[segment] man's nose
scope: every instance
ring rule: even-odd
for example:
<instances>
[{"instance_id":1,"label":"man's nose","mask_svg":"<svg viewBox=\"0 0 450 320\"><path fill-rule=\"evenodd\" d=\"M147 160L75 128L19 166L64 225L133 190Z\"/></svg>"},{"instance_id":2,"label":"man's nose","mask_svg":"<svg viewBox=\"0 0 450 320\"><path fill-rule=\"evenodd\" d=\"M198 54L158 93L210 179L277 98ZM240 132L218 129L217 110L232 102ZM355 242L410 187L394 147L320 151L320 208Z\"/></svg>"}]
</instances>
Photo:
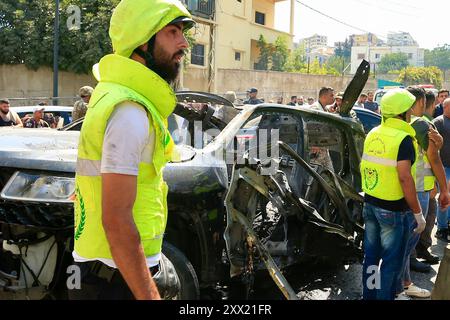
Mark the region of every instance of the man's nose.
<instances>
[{"instance_id":1,"label":"man's nose","mask_svg":"<svg viewBox=\"0 0 450 320\"><path fill-rule=\"evenodd\" d=\"M187 49L189 48L189 44L184 33L183 35L182 33L181 38L179 44L179 48L182 49Z\"/></svg>"}]
</instances>

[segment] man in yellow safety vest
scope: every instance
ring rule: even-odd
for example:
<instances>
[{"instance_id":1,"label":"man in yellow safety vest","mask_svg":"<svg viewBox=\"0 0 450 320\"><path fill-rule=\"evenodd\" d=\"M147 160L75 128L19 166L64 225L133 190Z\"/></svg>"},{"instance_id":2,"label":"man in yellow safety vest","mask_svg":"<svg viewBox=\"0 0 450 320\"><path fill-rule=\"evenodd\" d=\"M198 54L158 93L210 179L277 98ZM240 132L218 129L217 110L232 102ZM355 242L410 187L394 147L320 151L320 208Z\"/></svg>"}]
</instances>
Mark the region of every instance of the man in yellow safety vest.
<instances>
[{"instance_id":1,"label":"man in yellow safety vest","mask_svg":"<svg viewBox=\"0 0 450 320\"><path fill-rule=\"evenodd\" d=\"M426 225L417 196L415 184L415 171L413 166L416 162L418 150L414 129L410 126L411 114L411 109L415 102L415 97L405 89L394 89L384 95L381 101L381 113L383 118L381 125L370 131L365 141L361 165L362 187L365 194L363 215L365 224L363 278L363 298L369 300L395 300L396 290L400 279L409 233L409 229L407 216L413 213L418 225L414 232L421 233ZM379 265L382 259L380 270Z\"/></svg>"},{"instance_id":2,"label":"man in yellow safety vest","mask_svg":"<svg viewBox=\"0 0 450 320\"><path fill-rule=\"evenodd\" d=\"M177 77L182 59L188 46L184 31L192 27L194 22L184 5L179 0L122 0L115 9L111 19L110 32L114 53L105 56L94 68L94 73L99 82L92 95L80 135L76 176L75 225L73 258L81 270L81 290L70 290L69 295L74 299L161 299L160 293L154 279L170 262L161 254L162 242L167 220L167 186L163 179L162 171L171 154L173 141L167 129L167 119L176 106L176 97L170 85Z\"/></svg>"}]
</instances>

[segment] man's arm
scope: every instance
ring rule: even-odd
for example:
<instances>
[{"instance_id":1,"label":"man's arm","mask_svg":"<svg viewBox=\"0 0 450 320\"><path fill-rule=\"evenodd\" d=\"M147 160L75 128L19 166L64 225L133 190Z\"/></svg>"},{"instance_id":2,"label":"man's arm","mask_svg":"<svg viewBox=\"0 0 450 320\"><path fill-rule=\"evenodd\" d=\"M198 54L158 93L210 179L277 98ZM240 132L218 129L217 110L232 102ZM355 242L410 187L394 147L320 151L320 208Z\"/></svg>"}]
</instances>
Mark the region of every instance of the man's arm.
<instances>
[{"instance_id":1,"label":"man's arm","mask_svg":"<svg viewBox=\"0 0 450 320\"><path fill-rule=\"evenodd\" d=\"M23 125L22 121L17 113L14 113L14 116L16 124L14 127L23 127Z\"/></svg>"},{"instance_id":2,"label":"man's arm","mask_svg":"<svg viewBox=\"0 0 450 320\"><path fill-rule=\"evenodd\" d=\"M137 180L137 176L108 173L102 174L102 219L103 225L110 247L113 259L124 279L137 300L150 300L161 299L156 285L147 266L146 259L138 230L134 222L132 211L136 196Z\"/></svg>"},{"instance_id":3,"label":"man's arm","mask_svg":"<svg viewBox=\"0 0 450 320\"><path fill-rule=\"evenodd\" d=\"M431 167L434 174L437 180L440 189L439 204L441 208L446 208L449 204L450 199L449 198L448 189L445 171L439 154L439 149L435 144L430 142L427 152L427 156L430 162Z\"/></svg>"}]
</instances>

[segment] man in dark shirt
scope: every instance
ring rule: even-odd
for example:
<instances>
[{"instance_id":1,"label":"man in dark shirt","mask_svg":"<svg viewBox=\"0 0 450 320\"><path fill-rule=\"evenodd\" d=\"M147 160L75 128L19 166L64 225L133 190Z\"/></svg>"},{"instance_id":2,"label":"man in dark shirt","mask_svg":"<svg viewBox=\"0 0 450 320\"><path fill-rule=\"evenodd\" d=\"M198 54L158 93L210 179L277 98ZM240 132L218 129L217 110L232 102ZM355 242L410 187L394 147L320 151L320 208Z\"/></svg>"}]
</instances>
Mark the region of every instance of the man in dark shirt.
<instances>
[{"instance_id":1,"label":"man in dark shirt","mask_svg":"<svg viewBox=\"0 0 450 320\"><path fill-rule=\"evenodd\" d=\"M431 134L438 134L430 125L426 120L422 119L425 109L425 89L414 86L406 89L417 98L412 109L412 119L411 126L414 128L419 147L418 151L419 153L416 168L416 189L423 215L426 219L428 212L428 206L430 198L430 193L434 188L434 184L427 178L429 169L436 176L440 186L444 192L440 196L439 201L442 207L448 204L448 195L444 169L439 157L439 149L441 146L442 137L438 137L439 143L434 143L435 139ZM423 298L429 298L432 293L413 284L411 278L410 270L425 272L431 271L431 267L418 261L416 258L411 255L421 236L413 231L418 225L410 215L409 218L409 239L407 243L403 275L398 288L398 293L404 293L409 296ZM432 168L427 168L428 164Z\"/></svg>"},{"instance_id":2,"label":"man in dark shirt","mask_svg":"<svg viewBox=\"0 0 450 320\"><path fill-rule=\"evenodd\" d=\"M449 96L449 90L445 89L441 89L438 93L437 102L439 103L437 104L433 114L433 117L436 118L442 115L443 115L443 103Z\"/></svg>"},{"instance_id":3,"label":"man in dark shirt","mask_svg":"<svg viewBox=\"0 0 450 320\"><path fill-rule=\"evenodd\" d=\"M247 92L249 95L249 99L243 103L246 104L255 105L263 103L263 100L257 98L258 91L256 88L252 88L247 91Z\"/></svg>"},{"instance_id":4,"label":"man in dark shirt","mask_svg":"<svg viewBox=\"0 0 450 320\"><path fill-rule=\"evenodd\" d=\"M43 113L45 109L40 107L38 107L34 109L33 117L27 120L24 124L24 128L48 128L50 127L48 123L42 119L43 117Z\"/></svg>"},{"instance_id":5,"label":"man in dark shirt","mask_svg":"<svg viewBox=\"0 0 450 320\"><path fill-rule=\"evenodd\" d=\"M291 100L287 105L292 106L296 106L297 104L297 96L293 96L292 95Z\"/></svg>"},{"instance_id":6,"label":"man in dark shirt","mask_svg":"<svg viewBox=\"0 0 450 320\"><path fill-rule=\"evenodd\" d=\"M370 91L367 94L367 100L364 104L364 108L372 111L378 113L380 113L379 107L378 103L373 100L374 96L374 93Z\"/></svg>"},{"instance_id":7,"label":"man in dark shirt","mask_svg":"<svg viewBox=\"0 0 450 320\"><path fill-rule=\"evenodd\" d=\"M447 178L447 182L450 182L450 98L447 98L443 103L443 115L436 118L433 122L444 141L442 149L440 151L440 156L445 169L446 176ZM438 230L436 234L436 237L441 240L446 242L450 242L449 224L450 218L450 210L446 208L440 208L437 217Z\"/></svg>"}]
</instances>

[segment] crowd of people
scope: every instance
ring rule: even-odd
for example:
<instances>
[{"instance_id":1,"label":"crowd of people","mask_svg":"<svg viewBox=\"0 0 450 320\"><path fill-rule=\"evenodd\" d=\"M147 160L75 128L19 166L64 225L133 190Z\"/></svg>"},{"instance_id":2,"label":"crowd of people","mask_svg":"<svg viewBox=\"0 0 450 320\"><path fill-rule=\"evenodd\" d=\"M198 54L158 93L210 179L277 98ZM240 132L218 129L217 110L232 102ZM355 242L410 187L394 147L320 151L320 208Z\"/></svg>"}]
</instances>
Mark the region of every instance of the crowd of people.
<instances>
[{"instance_id":1,"label":"crowd of people","mask_svg":"<svg viewBox=\"0 0 450 320\"><path fill-rule=\"evenodd\" d=\"M16 111L12 108L9 99L5 98L0 99L0 127L8 126L22 128L49 128L56 129L60 124L61 117L50 112L45 112L47 104L46 102L40 102L33 108L33 112L20 117ZM72 122L85 116L88 104L93 91L93 88L89 86L84 86L78 91L81 99L75 102L71 118Z\"/></svg>"},{"instance_id":2,"label":"crowd of people","mask_svg":"<svg viewBox=\"0 0 450 320\"><path fill-rule=\"evenodd\" d=\"M361 166L362 186L365 193L364 217L365 227L363 279L363 299L408 300L412 297L427 298L431 296L431 292L414 284L411 271L427 273L431 271L431 265L439 263L439 257L430 252L433 228L437 225L436 238L450 244L449 220L450 188L450 107L449 90L441 89L436 96L433 92L414 85L405 89L395 89L387 91L379 105L374 99L374 91L361 93L354 107L363 108L382 115L381 125L372 130L366 138ZM315 110L334 113L338 113L342 105L344 92L335 93L332 87L324 87L320 89L317 101L310 97L305 104L304 97L292 96L287 105L308 107ZM333 168L327 148L316 148L311 158L325 167ZM258 98L258 89L252 88L247 91L249 97L243 104L259 104L265 101ZM381 283L371 284L371 271L376 269ZM283 105L283 97L279 97L276 102Z\"/></svg>"}]
</instances>

